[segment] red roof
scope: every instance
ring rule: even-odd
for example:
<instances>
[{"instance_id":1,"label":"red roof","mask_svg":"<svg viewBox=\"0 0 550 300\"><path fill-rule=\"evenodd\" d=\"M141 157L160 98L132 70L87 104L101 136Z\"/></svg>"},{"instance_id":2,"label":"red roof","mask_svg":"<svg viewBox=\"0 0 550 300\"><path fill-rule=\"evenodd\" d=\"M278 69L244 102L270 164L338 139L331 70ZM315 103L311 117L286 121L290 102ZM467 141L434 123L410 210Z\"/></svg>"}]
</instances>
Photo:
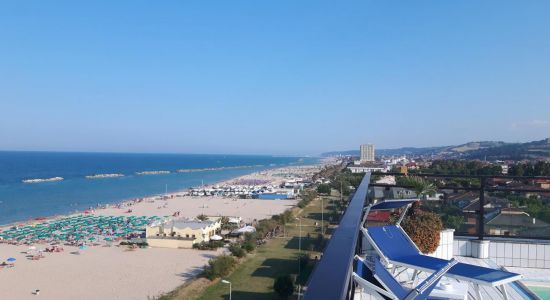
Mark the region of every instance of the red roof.
<instances>
[{"instance_id":1,"label":"red roof","mask_svg":"<svg viewBox=\"0 0 550 300\"><path fill-rule=\"evenodd\" d=\"M370 212L367 218L367 221L381 222L388 221L391 215L391 212L389 211L373 211L375 212Z\"/></svg>"}]
</instances>

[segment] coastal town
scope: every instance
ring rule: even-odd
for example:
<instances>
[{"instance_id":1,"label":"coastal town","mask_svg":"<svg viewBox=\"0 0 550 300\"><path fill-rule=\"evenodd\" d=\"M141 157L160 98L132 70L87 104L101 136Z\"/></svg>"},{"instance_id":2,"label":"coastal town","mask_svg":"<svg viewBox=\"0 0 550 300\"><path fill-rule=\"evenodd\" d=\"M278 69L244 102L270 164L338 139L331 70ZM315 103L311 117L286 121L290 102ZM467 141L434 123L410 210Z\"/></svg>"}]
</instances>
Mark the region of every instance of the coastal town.
<instances>
[{"instance_id":1,"label":"coastal town","mask_svg":"<svg viewBox=\"0 0 550 300\"><path fill-rule=\"evenodd\" d=\"M225 250L196 251L192 249L194 245L219 239L227 239L233 234L239 235L254 230L257 220L268 218L296 205L298 195L303 188L311 184L313 175L319 171L322 165L308 166L292 166L258 172L218 183L153 197L134 199L117 204L94 207L80 213L52 218L39 218L2 227L0 231L0 259L4 260L0 267L0 280L11 288L0 291L0 299L33 299L38 289L42 299L58 299L62 297L72 297L82 299L110 298L141 299L145 296L155 297L172 290L182 283L182 277L175 274L186 274L184 278L191 278L199 273L210 257L222 254ZM221 217L229 216L228 224L233 224L230 230L221 229ZM110 270L99 278L94 275L104 270ZM76 283L73 278L78 278L84 285ZM18 280L22 276L29 279L24 281ZM129 282L119 281L123 277ZM204 216L200 221L196 216Z\"/></svg>"},{"instance_id":2,"label":"coastal town","mask_svg":"<svg viewBox=\"0 0 550 300\"><path fill-rule=\"evenodd\" d=\"M173 1L4 1L0 5L0 300L550 300L550 1Z\"/></svg>"}]
</instances>

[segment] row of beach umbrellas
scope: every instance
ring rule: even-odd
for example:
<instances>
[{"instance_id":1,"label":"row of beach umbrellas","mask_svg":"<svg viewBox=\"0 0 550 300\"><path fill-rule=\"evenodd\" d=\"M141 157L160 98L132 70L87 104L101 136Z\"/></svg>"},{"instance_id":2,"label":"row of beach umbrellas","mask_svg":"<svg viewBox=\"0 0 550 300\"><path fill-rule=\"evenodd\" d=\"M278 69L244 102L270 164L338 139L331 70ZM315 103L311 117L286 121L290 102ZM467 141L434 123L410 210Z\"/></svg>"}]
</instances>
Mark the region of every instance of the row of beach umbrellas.
<instances>
[{"instance_id":1,"label":"row of beach umbrellas","mask_svg":"<svg viewBox=\"0 0 550 300\"><path fill-rule=\"evenodd\" d=\"M139 216L107 216L79 215L51 220L39 223L18 226L14 226L6 230L0 232L0 239L25 243L31 243L39 241L68 241L83 242L88 241L93 242L99 240L109 241L127 236L134 233L142 233L146 225L162 219L156 216L151 217Z\"/></svg>"}]
</instances>

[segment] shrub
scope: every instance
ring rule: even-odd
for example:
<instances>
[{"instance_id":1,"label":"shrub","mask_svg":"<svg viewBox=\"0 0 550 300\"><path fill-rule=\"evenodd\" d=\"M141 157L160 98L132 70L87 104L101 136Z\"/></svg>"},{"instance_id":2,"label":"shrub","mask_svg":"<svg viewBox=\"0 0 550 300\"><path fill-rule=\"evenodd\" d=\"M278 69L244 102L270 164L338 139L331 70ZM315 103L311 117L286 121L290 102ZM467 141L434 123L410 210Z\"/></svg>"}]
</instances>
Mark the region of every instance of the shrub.
<instances>
[{"instance_id":1,"label":"shrub","mask_svg":"<svg viewBox=\"0 0 550 300\"><path fill-rule=\"evenodd\" d=\"M257 225L256 230L257 235L261 237L265 237L268 233L274 230L278 225L277 221L274 219L263 219L265 220L260 220Z\"/></svg>"},{"instance_id":2,"label":"shrub","mask_svg":"<svg viewBox=\"0 0 550 300\"><path fill-rule=\"evenodd\" d=\"M233 257L226 255L222 255L218 257L209 260L207 265L204 270L203 273L205 277L211 280L228 275L233 267L236 263L236 261Z\"/></svg>"},{"instance_id":3,"label":"shrub","mask_svg":"<svg viewBox=\"0 0 550 300\"><path fill-rule=\"evenodd\" d=\"M244 236L244 241L247 242L251 243L255 245L257 242L257 234L255 233L245 233Z\"/></svg>"},{"instance_id":4,"label":"shrub","mask_svg":"<svg viewBox=\"0 0 550 300\"><path fill-rule=\"evenodd\" d=\"M211 241L209 242L204 242L193 244L193 249L204 250L215 250L220 247L223 247L224 245L225 244L221 241Z\"/></svg>"},{"instance_id":5,"label":"shrub","mask_svg":"<svg viewBox=\"0 0 550 300\"><path fill-rule=\"evenodd\" d=\"M241 258L246 256L246 252L245 249L242 248L241 245L237 244L232 244L229 248L229 250L233 256L240 258Z\"/></svg>"},{"instance_id":6,"label":"shrub","mask_svg":"<svg viewBox=\"0 0 550 300\"><path fill-rule=\"evenodd\" d=\"M244 237L244 241L242 245L243 249L244 249L248 252L252 252L256 247L258 242L257 239L257 234L255 233L245 233Z\"/></svg>"},{"instance_id":7,"label":"shrub","mask_svg":"<svg viewBox=\"0 0 550 300\"><path fill-rule=\"evenodd\" d=\"M302 200L298 202L298 207L302 208L306 207L309 203L317 197L317 192L313 190L304 190L300 195L300 196Z\"/></svg>"},{"instance_id":8,"label":"shrub","mask_svg":"<svg viewBox=\"0 0 550 300\"><path fill-rule=\"evenodd\" d=\"M405 219L402 223L402 226L405 231L411 238L420 250L422 252L426 254L432 253L438 248L440 237L440 233L443 227L441 219L438 215L432 212L425 212L418 209L416 204L411 210L410 214Z\"/></svg>"},{"instance_id":9,"label":"shrub","mask_svg":"<svg viewBox=\"0 0 550 300\"><path fill-rule=\"evenodd\" d=\"M291 296L293 294L294 290L294 284L290 276L288 275L282 275L284 276L280 276L275 280L274 285L274 290L282 297L287 298Z\"/></svg>"},{"instance_id":10,"label":"shrub","mask_svg":"<svg viewBox=\"0 0 550 300\"><path fill-rule=\"evenodd\" d=\"M242 245L242 249L246 250L245 251L250 253L250 252L254 251L255 247L255 245L249 242L244 242Z\"/></svg>"},{"instance_id":11,"label":"shrub","mask_svg":"<svg viewBox=\"0 0 550 300\"><path fill-rule=\"evenodd\" d=\"M284 225L291 222L293 219L293 215L292 211L288 210L285 211L279 215L276 215L276 217L274 219L280 223L278 224Z\"/></svg>"}]
</instances>

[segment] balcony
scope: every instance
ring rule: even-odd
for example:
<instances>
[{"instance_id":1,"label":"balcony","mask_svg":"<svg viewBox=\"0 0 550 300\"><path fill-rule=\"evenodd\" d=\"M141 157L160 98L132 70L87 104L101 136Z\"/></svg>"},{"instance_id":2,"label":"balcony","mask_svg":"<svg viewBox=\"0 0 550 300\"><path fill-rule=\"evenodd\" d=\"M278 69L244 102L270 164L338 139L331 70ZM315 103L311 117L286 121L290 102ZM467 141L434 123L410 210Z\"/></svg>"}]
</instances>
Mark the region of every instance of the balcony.
<instances>
[{"instance_id":1,"label":"balcony","mask_svg":"<svg viewBox=\"0 0 550 300\"><path fill-rule=\"evenodd\" d=\"M544 185L536 185L537 181L550 180L550 178L534 177L435 175L422 175L422 177L438 180L437 193L429 197L423 197L421 203L422 209L433 211L442 216L445 226L452 229L451 239L439 253L468 263L491 268L499 268L504 267L512 272L523 274L525 282L550 286L550 258L550 219L547 223L544 213L536 210L537 205L545 202L550 192ZM404 197L408 197L412 187L395 184L371 182L371 178L377 179L389 175L398 177L404 174L367 173L354 194L350 197L348 206L340 222L325 250L321 260L312 274L303 299L354 299L359 296L363 299L369 299L352 279L354 255L365 255L369 248L360 230L364 216L364 208L367 204L388 199L397 194L391 189L402 189ZM520 281L514 284L507 284L508 299L537 299L536 295ZM484 298L503 299L503 295L493 288L482 288L478 291ZM475 286L464 283L469 298L479 298ZM460 186L448 184L462 180L474 180L478 185ZM401 273L399 279L405 281L412 271L408 270ZM501 182L508 182L505 186Z\"/></svg>"}]
</instances>

